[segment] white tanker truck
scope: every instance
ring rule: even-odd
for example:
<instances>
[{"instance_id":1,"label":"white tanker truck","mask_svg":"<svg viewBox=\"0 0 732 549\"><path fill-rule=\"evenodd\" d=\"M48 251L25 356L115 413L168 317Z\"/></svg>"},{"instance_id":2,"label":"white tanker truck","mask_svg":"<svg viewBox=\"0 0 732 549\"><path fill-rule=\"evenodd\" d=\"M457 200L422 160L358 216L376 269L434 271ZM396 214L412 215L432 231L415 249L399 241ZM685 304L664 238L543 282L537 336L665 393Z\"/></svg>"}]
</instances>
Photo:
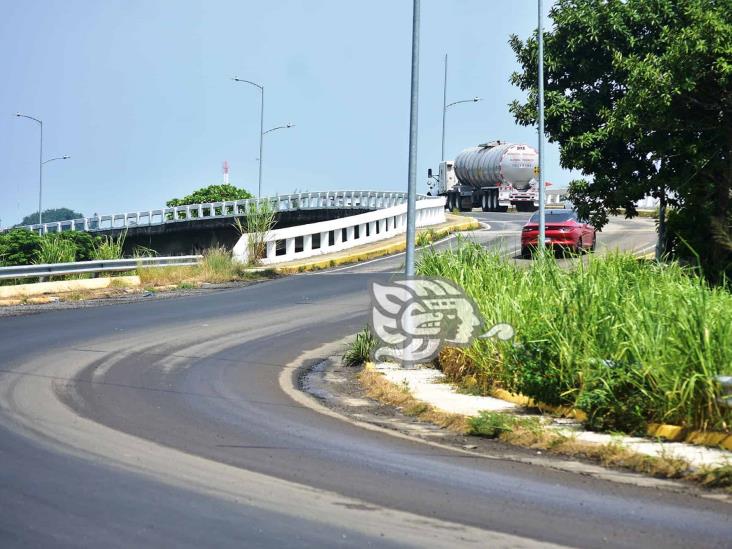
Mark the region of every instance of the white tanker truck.
<instances>
[{"instance_id":1,"label":"white tanker truck","mask_svg":"<svg viewBox=\"0 0 732 549\"><path fill-rule=\"evenodd\" d=\"M462 211L468 211L475 207L481 207L483 211L506 211L511 204L519 211L532 211L538 208L538 183L536 179L538 172L538 154L534 148L528 145L505 143L494 141L461 151L453 161L442 161L439 166L439 175L435 178L432 173L432 169L428 170L428 178L437 182L437 195L446 197L446 206L448 210L458 209ZM429 182L432 195L434 183Z\"/></svg>"}]
</instances>

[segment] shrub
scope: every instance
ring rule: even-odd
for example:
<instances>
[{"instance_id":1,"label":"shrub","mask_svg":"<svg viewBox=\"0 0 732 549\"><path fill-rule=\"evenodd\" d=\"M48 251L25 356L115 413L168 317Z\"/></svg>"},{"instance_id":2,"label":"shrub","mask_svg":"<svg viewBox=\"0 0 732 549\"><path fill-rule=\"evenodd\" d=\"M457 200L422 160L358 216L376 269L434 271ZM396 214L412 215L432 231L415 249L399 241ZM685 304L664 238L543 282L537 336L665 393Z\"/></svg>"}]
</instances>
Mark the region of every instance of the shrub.
<instances>
[{"instance_id":1,"label":"shrub","mask_svg":"<svg viewBox=\"0 0 732 549\"><path fill-rule=\"evenodd\" d=\"M43 238L58 238L69 243L74 247L75 253L75 261L85 261L95 259L94 254L95 247L100 238L93 236L90 233L77 231L66 231L68 232L46 234Z\"/></svg>"},{"instance_id":2,"label":"shrub","mask_svg":"<svg viewBox=\"0 0 732 549\"><path fill-rule=\"evenodd\" d=\"M37 233L24 229L14 229L0 235L0 265L10 266L21 265L28 265L32 264L40 247L41 238Z\"/></svg>"}]
</instances>

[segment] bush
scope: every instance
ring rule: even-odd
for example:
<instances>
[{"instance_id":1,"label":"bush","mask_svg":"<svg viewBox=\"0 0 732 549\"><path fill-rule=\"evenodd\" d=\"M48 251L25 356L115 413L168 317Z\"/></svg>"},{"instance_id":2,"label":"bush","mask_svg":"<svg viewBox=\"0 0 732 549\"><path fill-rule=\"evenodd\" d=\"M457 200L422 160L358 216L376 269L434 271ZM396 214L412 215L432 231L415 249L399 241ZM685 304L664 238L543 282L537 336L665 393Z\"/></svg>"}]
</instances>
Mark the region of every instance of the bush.
<instances>
[{"instance_id":1,"label":"bush","mask_svg":"<svg viewBox=\"0 0 732 549\"><path fill-rule=\"evenodd\" d=\"M24 229L14 229L0 235L0 265L9 266L24 265L28 265L32 264L40 247L41 238L37 233Z\"/></svg>"}]
</instances>

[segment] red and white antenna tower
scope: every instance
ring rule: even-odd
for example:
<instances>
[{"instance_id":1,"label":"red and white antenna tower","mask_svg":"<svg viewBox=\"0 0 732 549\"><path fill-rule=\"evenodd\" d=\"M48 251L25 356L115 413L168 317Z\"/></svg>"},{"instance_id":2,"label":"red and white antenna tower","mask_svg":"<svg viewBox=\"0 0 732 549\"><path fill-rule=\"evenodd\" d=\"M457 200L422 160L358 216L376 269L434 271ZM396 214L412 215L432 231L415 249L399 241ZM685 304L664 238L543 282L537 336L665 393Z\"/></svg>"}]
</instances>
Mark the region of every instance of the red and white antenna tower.
<instances>
[{"instance_id":1,"label":"red and white antenna tower","mask_svg":"<svg viewBox=\"0 0 732 549\"><path fill-rule=\"evenodd\" d=\"M223 183L225 184L229 184L229 165L227 161L223 161Z\"/></svg>"}]
</instances>

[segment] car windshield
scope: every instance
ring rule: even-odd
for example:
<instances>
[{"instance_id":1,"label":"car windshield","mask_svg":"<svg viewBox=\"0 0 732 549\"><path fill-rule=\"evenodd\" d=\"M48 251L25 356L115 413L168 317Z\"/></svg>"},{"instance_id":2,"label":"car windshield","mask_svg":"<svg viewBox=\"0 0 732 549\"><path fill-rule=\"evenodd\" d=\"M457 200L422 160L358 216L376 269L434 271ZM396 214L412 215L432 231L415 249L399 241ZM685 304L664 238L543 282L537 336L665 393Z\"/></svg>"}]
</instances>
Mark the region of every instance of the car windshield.
<instances>
[{"instance_id":1,"label":"car windshield","mask_svg":"<svg viewBox=\"0 0 732 549\"><path fill-rule=\"evenodd\" d=\"M577 215L575 211L559 210L560 211L547 210L545 213L545 221L547 224L552 223L559 223L577 219ZM539 212L535 212L529 220L530 223L539 223Z\"/></svg>"}]
</instances>

